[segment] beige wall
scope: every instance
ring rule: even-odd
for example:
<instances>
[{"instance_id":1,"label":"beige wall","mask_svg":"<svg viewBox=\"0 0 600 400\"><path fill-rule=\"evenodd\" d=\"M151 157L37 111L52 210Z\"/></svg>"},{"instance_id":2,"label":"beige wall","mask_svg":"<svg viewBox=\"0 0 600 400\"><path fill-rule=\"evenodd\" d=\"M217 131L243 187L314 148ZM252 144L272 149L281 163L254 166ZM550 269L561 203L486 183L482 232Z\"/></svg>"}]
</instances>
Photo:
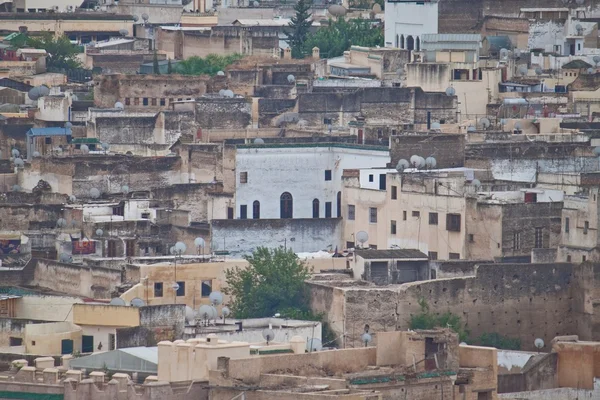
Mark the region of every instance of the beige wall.
<instances>
[{"instance_id":1,"label":"beige wall","mask_svg":"<svg viewBox=\"0 0 600 400\"><path fill-rule=\"evenodd\" d=\"M56 323L38 324L29 324L25 326L25 338L24 343L27 353L38 355L61 355L62 340L68 339L73 340L73 352L81 350L82 329L68 322L54 322Z\"/></svg>"},{"instance_id":2,"label":"beige wall","mask_svg":"<svg viewBox=\"0 0 600 400\"><path fill-rule=\"evenodd\" d=\"M140 323L139 308L135 307L129 307L108 305L88 304L77 304L73 306L73 323L80 325L118 326L119 327L132 327L139 326Z\"/></svg>"},{"instance_id":3,"label":"beige wall","mask_svg":"<svg viewBox=\"0 0 600 400\"><path fill-rule=\"evenodd\" d=\"M29 32L38 32L49 31L54 32L58 35L68 32L74 31L79 32L117 32L125 28L128 32L128 36L133 35L133 20L106 20L100 19L92 20L74 19L70 20L56 19L41 20L37 19L28 19L3 19L1 23L3 30L8 31L18 32L20 26L27 26Z\"/></svg>"},{"instance_id":4,"label":"beige wall","mask_svg":"<svg viewBox=\"0 0 600 400\"><path fill-rule=\"evenodd\" d=\"M15 311L17 318L37 320L54 321L64 321L73 322L73 305L79 303L83 303L82 299L78 297L48 296L23 296L17 300Z\"/></svg>"}]
</instances>

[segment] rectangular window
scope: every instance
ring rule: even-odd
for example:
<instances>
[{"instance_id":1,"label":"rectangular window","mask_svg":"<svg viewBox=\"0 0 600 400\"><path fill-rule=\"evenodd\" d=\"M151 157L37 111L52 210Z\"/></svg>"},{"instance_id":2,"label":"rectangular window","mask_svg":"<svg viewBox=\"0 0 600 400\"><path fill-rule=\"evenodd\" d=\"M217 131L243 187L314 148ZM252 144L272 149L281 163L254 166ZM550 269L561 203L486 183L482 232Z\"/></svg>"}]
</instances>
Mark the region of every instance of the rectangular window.
<instances>
[{"instance_id":1,"label":"rectangular window","mask_svg":"<svg viewBox=\"0 0 600 400\"><path fill-rule=\"evenodd\" d=\"M565 227L564 229L565 233L569 233L570 225L570 221L569 217L565 217Z\"/></svg>"},{"instance_id":2,"label":"rectangular window","mask_svg":"<svg viewBox=\"0 0 600 400\"><path fill-rule=\"evenodd\" d=\"M513 234L513 250L519 250L521 247L521 236L520 232L516 232L514 233Z\"/></svg>"},{"instance_id":3,"label":"rectangular window","mask_svg":"<svg viewBox=\"0 0 600 400\"><path fill-rule=\"evenodd\" d=\"M165 98L161 98L160 101L160 106L165 106L166 104L166 100Z\"/></svg>"},{"instance_id":4,"label":"rectangular window","mask_svg":"<svg viewBox=\"0 0 600 400\"><path fill-rule=\"evenodd\" d=\"M374 176L375 175L371 174L369 176L369 182L373 182L374 180Z\"/></svg>"},{"instance_id":5,"label":"rectangular window","mask_svg":"<svg viewBox=\"0 0 600 400\"><path fill-rule=\"evenodd\" d=\"M247 219L247 205L240 205L240 219Z\"/></svg>"},{"instance_id":6,"label":"rectangular window","mask_svg":"<svg viewBox=\"0 0 600 400\"><path fill-rule=\"evenodd\" d=\"M126 256L129 257L134 257L135 255L136 246L135 245L135 240L127 240L125 241L126 249Z\"/></svg>"},{"instance_id":7,"label":"rectangular window","mask_svg":"<svg viewBox=\"0 0 600 400\"><path fill-rule=\"evenodd\" d=\"M152 98L151 100L151 104L152 106L156 106L157 104L157 100L156 98Z\"/></svg>"},{"instance_id":8,"label":"rectangular window","mask_svg":"<svg viewBox=\"0 0 600 400\"><path fill-rule=\"evenodd\" d=\"M474 241L474 234L469 234L468 236L470 244L471 243L475 242Z\"/></svg>"},{"instance_id":9,"label":"rectangular window","mask_svg":"<svg viewBox=\"0 0 600 400\"><path fill-rule=\"evenodd\" d=\"M391 198L392 200L396 200L397 198L397 186L391 186Z\"/></svg>"},{"instance_id":10,"label":"rectangular window","mask_svg":"<svg viewBox=\"0 0 600 400\"><path fill-rule=\"evenodd\" d=\"M109 351L117 349L116 348L116 335L114 334L109 334L109 347L108 349Z\"/></svg>"},{"instance_id":11,"label":"rectangular window","mask_svg":"<svg viewBox=\"0 0 600 400\"><path fill-rule=\"evenodd\" d=\"M438 258L438 253L436 252L429 251L431 252L428 252L429 259L432 260L437 260Z\"/></svg>"},{"instance_id":12,"label":"rectangular window","mask_svg":"<svg viewBox=\"0 0 600 400\"><path fill-rule=\"evenodd\" d=\"M372 223L377 223L377 208L371 208L373 207L369 208L369 222Z\"/></svg>"},{"instance_id":13,"label":"rectangular window","mask_svg":"<svg viewBox=\"0 0 600 400\"><path fill-rule=\"evenodd\" d=\"M201 284L201 297L209 297L209 296L212 291L212 280L203 280Z\"/></svg>"},{"instance_id":14,"label":"rectangular window","mask_svg":"<svg viewBox=\"0 0 600 400\"><path fill-rule=\"evenodd\" d=\"M259 219L260 217L260 204L258 201L254 201L253 204L253 219Z\"/></svg>"},{"instance_id":15,"label":"rectangular window","mask_svg":"<svg viewBox=\"0 0 600 400\"><path fill-rule=\"evenodd\" d=\"M149 102L148 103L148 98L143 98L143 106L148 106Z\"/></svg>"},{"instance_id":16,"label":"rectangular window","mask_svg":"<svg viewBox=\"0 0 600 400\"><path fill-rule=\"evenodd\" d=\"M458 253L449 253L449 259L452 260L456 260L460 259L460 254Z\"/></svg>"},{"instance_id":17,"label":"rectangular window","mask_svg":"<svg viewBox=\"0 0 600 400\"><path fill-rule=\"evenodd\" d=\"M430 211L429 216L429 225L438 225L438 213L431 213Z\"/></svg>"},{"instance_id":18,"label":"rectangular window","mask_svg":"<svg viewBox=\"0 0 600 400\"><path fill-rule=\"evenodd\" d=\"M154 285L154 297L163 297L163 283L161 282L155 282Z\"/></svg>"},{"instance_id":19,"label":"rectangular window","mask_svg":"<svg viewBox=\"0 0 600 400\"><path fill-rule=\"evenodd\" d=\"M584 224L584 229L583 234L588 234L589 226L589 221L585 221Z\"/></svg>"},{"instance_id":20,"label":"rectangular window","mask_svg":"<svg viewBox=\"0 0 600 400\"><path fill-rule=\"evenodd\" d=\"M535 230L535 247L533 248L543 248L543 228L541 227L536 227Z\"/></svg>"},{"instance_id":21,"label":"rectangular window","mask_svg":"<svg viewBox=\"0 0 600 400\"><path fill-rule=\"evenodd\" d=\"M52 144L52 138L50 137L45 137L45 144Z\"/></svg>"},{"instance_id":22,"label":"rectangular window","mask_svg":"<svg viewBox=\"0 0 600 400\"><path fill-rule=\"evenodd\" d=\"M403 220L406 221L407 219L407 211L403 211Z\"/></svg>"},{"instance_id":23,"label":"rectangular window","mask_svg":"<svg viewBox=\"0 0 600 400\"><path fill-rule=\"evenodd\" d=\"M247 183L248 181L248 172L240 172L240 183Z\"/></svg>"},{"instance_id":24,"label":"rectangular window","mask_svg":"<svg viewBox=\"0 0 600 400\"><path fill-rule=\"evenodd\" d=\"M420 218L420 211L412 211L412 217L419 218Z\"/></svg>"},{"instance_id":25,"label":"rectangular window","mask_svg":"<svg viewBox=\"0 0 600 400\"><path fill-rule=\"evenodd\" d=\"M125 98L125 105L129 106L130 104L131 106L131 102L129 97Z\"/></svg>"},{"instance_id":26,"label":"rectangular window","mask_svg":"<svg viewBox=\"0 0 600 400\"><path fill-rule=\"evenodd\" d=\"M234 219L234 208L232 207L227 207L227 219Z\"/></svg>"},{"instance_id":27,"label":"rectangular window","mask_svg":"<svg viewBox=\"0 0 600 400\"><path fill-rule=\"evenodd\" d=\"M181 281L179 281L177 282L178 288L176 292L176 296L185 296L185 282Z\"/></svg>"},{"instance_id":28,"label":"rectangular window","mask_svg":"<svg viewBox=\"0 0 600 400\"><path fill-rule=\"evenodd\" d=\"M9 346L21 346L23 342L23 339L21 338L13 337L9 337Z\"/></svg>"},{"instance_id":29,"label":"rectangular window","mask_svg":"<svg viewBox=\"0 0 600 400\"><path fill-rule=\"evenodd\" d=\"M391 220L391 228L390 226L391 233L392 235L396 235L396 222L395 220Z\"/></svg>"},{"instance_id":30,"label":"rectangular window","mask_svg":"<svg viewBox=\"0 0 600 400\"><path fill-rule=\"evenodd\" d=\"M141 216L142 219L150 219L150 213L142 213Z\"/></svg>"},{"instance_id":31,"label":"rectangular window","mask_svg":"<svg viewBox=\"0 0 600 400\"><path fill-rule=\"evenodd\" d=\"M325 181L331 181L332 179L332 171L330 170L325 170Z\"/></svg>"},{"instance_id":32,"label":"rectangular window","mask_svg":"<svg viewBox=\"0 0 600 400\"><path fill-rule=\"evenodd\" d=\"M588 259L587 258L584 254L582 257L582 262L584 262Z\"/></svg>"},{"instance_id":33,"label":"rectangular window","mask_svg":"<svg viewBox=\"0 0 600 400\"><path fill-rule=\"evenodd\" d=\"M567 262L571 262L572 260L571 255L567 255Z\"/></svg>"},{"instance_id":34,"label":"rectangular window","mask_svg":"<svg viewBox=\"0 0 600 400\"><path fill-rule=\"evenodd\" d=\"M332 210L332 202L325 202L325 218L331 218Z\"/></svg>"},{"instance_id":35,"label":"rectangular window","mask_svg":"<svg viewBox=\"0 0 600 400\"><path fill-rule=\"evenodd\" d=\"M139 98L135 97L137 98L134 98L134 106L139 106Z\"/></svg>"},{"instance_id":36,"label":"rectangular window","mask_svg":"<svg viewBox=\"0 0 600 400\"><path fill-rule=\"evenodd\" d=\"M353 205L348 205L348 220L355 220L355 206Z\"/></svg>"},{"instance_id":37,"label":"rectangular window","mask_svg":"<svg viewBox=\"0 0 600 400\"><path fill-rule=\"evenodd\" d=\"M459 214L447 214L446 223L446 229L449 231L460 232L461 230L461 215Z\"/></svg>"}]
</instances>

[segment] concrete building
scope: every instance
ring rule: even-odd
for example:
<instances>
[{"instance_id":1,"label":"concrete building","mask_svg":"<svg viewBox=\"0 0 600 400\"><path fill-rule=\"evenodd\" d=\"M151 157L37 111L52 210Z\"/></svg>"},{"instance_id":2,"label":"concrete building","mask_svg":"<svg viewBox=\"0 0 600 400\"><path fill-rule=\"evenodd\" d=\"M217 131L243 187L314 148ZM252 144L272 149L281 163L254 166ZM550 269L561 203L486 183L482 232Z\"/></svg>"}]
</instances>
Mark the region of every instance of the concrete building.
<instances>
[{"instance_id":1,"label":"concrete building","mask_svg":"<svg viewBox=\"0 0 600 400\"><path fill-rule=\"evenodd\" d=\"M413 0L391 0L386 2L385 13L386 28L385 33L385 47L393 47L403 49L421 51L422 34L438 34L438 0L417 1Z\"/></svg>"}]
</instances>

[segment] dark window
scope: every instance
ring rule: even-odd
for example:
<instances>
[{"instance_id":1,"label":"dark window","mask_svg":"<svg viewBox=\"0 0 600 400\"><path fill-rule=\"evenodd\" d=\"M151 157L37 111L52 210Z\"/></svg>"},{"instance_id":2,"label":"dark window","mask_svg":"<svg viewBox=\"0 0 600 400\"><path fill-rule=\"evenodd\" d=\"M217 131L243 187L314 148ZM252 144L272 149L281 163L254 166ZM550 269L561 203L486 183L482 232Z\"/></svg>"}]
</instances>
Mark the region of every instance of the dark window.
<instances>
[{"instance_id":1,"label":"dark window","mask_svg":"<svg viewBox=\"0 0 600 400\"><path fill-rule=\"evenodd\" d=\"M240 219L247 219L247 205L240 205Z\"/></svg>"},{"instance_id":2,"label":"dark window","mask_svg":"<svg viewBox=\"0 0 600 400\"><path fill-rule=\"evenodd\" d=\"M431 213L430 211L429 216L429 225L438 225L438 213Z\"/></svg>"},{"instance_id":3,"label":"dark window","mask_svg":"<svg viewBox=\"0 0 600 400\"><path fill-rule=\"evenodd\" d=\"M420 212L418 211L412 211L412 217L419 218L420 218Z\"/></svg>"},{"instance_id":4,"label":"dark window","mask_svg":"<svg viewBox=\"0 0 600 400\"><path fill-rule=\"evenodd\" d=\"M571 256L569 254L567 257L567 262L571 262L572 260Z\"/></svg>"},{"instance_id":5,"label":"dark window","mask_svg":"<svg viewBox=\"0 0 600 400\"><path fill-rule=\"evenodd\" d=\"M253 204L253 219L259 219L260 217L260 202L258 201L254 201Z\"/></svg>"},{"instance_id":6,"label":"dark window","mask_svg":"<svg viewBox=\"0 0 600 400\"><path fill-rule=\"evenodd\" d=\"M135 240L127 240L125 241L126 249L126 256L129 257L133 257L136 255L135 252L136 248L135 244L136 244Z\"/></svg>"},{"instance_id":7,"label":"dark window","mask_svg":"<svg viewBox=\"0 0 600 400\"><path fill-rule=\"evenodd\" d=\"M565 233L569 233L570 225L570 221L569 217L566 217L565 220Z\"/></svg>"},{"instance_id":8,"label":"dark window","mask_svg":"<svg viewBox=\"0 0 600 400\"><path fill-rule=\"evenodd\" d=\"M469 234L469 236L468 234L469 242L473 243L474 241L474 234Z\"/></svg>"},{"instance_id":9,"label":"dark window","mask_svg":"<svg viewBox=\"0 0 600 400\"><path fill-rule=\"evenodd\" d=\"M50 137L45 137L45 144L52 144L52 138Z\"/></svg>"},{"instance_id":10,"label":"dark window","mask_svg":"<svg viewBox=\"0 0 600 400\"><path fill-rule=\"evenodd\" d=\"M369 222L372 223L377 223L377 208L369 208Z\"/></svg>"},{"instance_id":11,"label":"dark window","mask_svg":"<svg viewBox=\"0 0 600 400\"><path fill-rule=\"evenodd\" d=\"M332 171L330 170L325 170L325 181L331 181L332 179Z\"/></svg>"},{"instance_id":12,"label":"dark window","mask_svg":"<svg viewBox=\"0 0 600 400\"><path fill-rule=\"evenodd\" d=\"M130 98L125 98L125 105L129 106L130 104L131 106L130 102L131 104Z\"/></svg>"},{"instance_id":13,"label":"dark window","mask_svg":"<svg viewBox=\"0 0 600 400\"><path fill-rule=\"evenodd\" d=\"M9 346L21 346L23 342L23 339L21 338L13 337L9 337Z\"/></svg>"},{"instance_id":14,"label":"dark window","mask_svg":"<svg viewBox=\"0 0 600 400\"><path fill-rule=\"evenodd\" d=\"M535 247L533 248L543 248L543 228L541 227L536 227L535 230Z\"/></svg>"},{"instance_id":15,"label":"dark window","mask_svg":"<svg viewBox=\"0 0 600 400\"><path fill-rule=\"evenodd\" d=\"M320 216L320 203L318 199L314 199L312 203L312 210L313 218L319 218Z\"/></svg>"},{"instance_id":16,"label":"dark window","mask_svg":"<svg viewBox=\"0 0 600 400\"><path fill-rule=\"evenodd\" d=\"M396 200L397 198L397 186L391 186L391 198L392 200Z\"/></svg>"},{"instance_id":17,"label":"dark window","mask_svg":"<svg viewBox=\"0 0 600 400\"><path fill-rule=\"evenodd\" d=\"M395 220L391 220L390 233L393 235L397 234L396 233L396 222Z\"/></svg>"},{"instance_id":18,"label":"dark window","mask_svg":"<svg viewBox=\"0 0 600 400\"><path fill-rule=\"evenodd\" d=\"M342 206L341 197L341 192L338 192L337 195L336 212L336 216L337 218L341 218L342 214L341 210Z\"/></svg>"},{"instance_id":19,"label":"dark window","mask_svg":"<svg viewBox=\"0 0 600 400\"><path fill-rule=\"evenodd\" d=\"M430 251L428 254L430 260L437 260L438 258L438 254L439 253Z\"/></svg>"},{"instance_id":20,"label":"dark window","mask_svg":"<svg viewBox=\"0 0 600 400\"><path fill-rule=\"evenodd\" d=\"M212 281L210 280L203 280L201 284L201 297L209 297L209 296L212 291Z\"/></svg>"},{"instance_id":21,"label":"dark window","mask_svg":"<svg viewBox=\"0 0 600 400\"><path fill-rule=\"evenodd\" d=\"M233 207L228 207L227 210L227 219L234 219L234 211Z\"/></svg>"},{"instance_id":22,"label":"dark window","mask_svg":"<svg viewBox=\"0 0 600 400\"><path fill-rule=\"evenodd\" d=\"M116 346L116 335L114 334L109 334L109 349L107 350L115 350Z\"/></svg>"},{"instance_id":23,"label":"dark window","mask_svg":"<svg viewBox=\"0 0 600 400\"><path fill-rule=\"evenodd\" d=\"M456 260L460 259L460 254L458 253L449 253L449 259L452 260Z\"/></svg>"},{"instance_id":24,"label":"dark window","mask_svg":"<svg viewBox=\"0 0 600 400\"><path fill-rule=\"evenodd\" d=\"M148 106L149 103L148 98L143 98L143 104L144 106Z\"/></svg>"},{"instance_id":25,"label":"dark window","mask_svg":"<svg viewBox=\"0 0 600 400\"><path fill-rule=\"evenodd\" d=\"M160 106L165 106L166 104L166 100L165 98L161 98L160 101Z\"/></svg>"},{"instance_id":26,"label":"dark window","mask_svg":"<svg viewBox=\"0 0 600 400\"><path fill-rule=\"evenodd\" d=\"M108 258L116 257L117 255L117 245L116 241L110 240L107 243Z\"/></svg>"},{"instance_id":27,"label":"dark window","mask_svg":"<svg viewBox=\"0 0 600 400\"><path fill-rule=\"evenodd\" d=\"M407 211L403 211L403 220L406 221L407 219Z\"/></svg>"},{"instance_id":28,"label":"dark window","mask_svg":"<svg viewBox=\"0 0 600 400\"><path fill-rule=\"evenodd\" d=\"M185 282L181 281L179 281L178 283L177 281L178 288L176 292L176 296L185 296Z\"/></svg>"},{"instance_id":29,"label":"dark window","mask_svg":"<svg viewBox=\"0 0 600 400\"><path fill-rule=\"evenodd\" d=\"M461 215L459 214L447 214L446 219L446 229L449 231L460 232L461 230Z\"/></svg>"},{"instance_id":30,"label":"dark window","mask_svg":"<svg viewBox=\"0 0 600 400\"><path fill-rule=\"evenodd\" d=\"M519 250L521 247L521 236L520 232L515 232L517 233L513 233L513 250Z\"/></svg>"},{"instance_id":31,"label":"dark window","mask_svg":"<svg viewBox=\"0 0 600 400\"><path fill-rule=\"evenodd\" d=\"M240 172L240 183L247 183L248 181L248 172Z\"/></svg>"},{"instance_id":32,"label":"dark window","mask_svg":"<svg viewBox=\"0 0 600 400\"><path fill-rule=\"evenodd\" d=\"M587 235L589 228L589 221L585 221L584 224L584 229L583 234L586 234Z\"/></svg>"},{"instance_id":33,"label":"dark window","mask_svg":"<svg viewBox=\"0 0 600 400\"><path fill-rule=\"evenodd\" d=\"M284 192L280 197L280 218L293 218L293 198L291 194L287 192Z\"/></svg>"},{"instance_id":34,"label":"dark window","mask_svg":"<svg viewBox=\"0 0 600 400\"><path fill-rule=\"evenodd\" d=\"M134 98L134 104L135 106L139 106L139 98L135 97L137 98Z\"/></svg>"},{"instance_id":35,"label":"dark window","mask_svg":"<svg viewBox=\"0 0 600 400\"><path fill-rule=\"evenodd\" d=\"M118 206L114 206L112 210L112 214L115 215L120 216L124 216L124 205L123 203Z\"/></svg>"},{"instance_id":36,"label":"dark window","mask_svg":"<svg viewBox=\"0 0 600 400\"><path fill-rule=\"evenodd\" d=\"M150 219L150 213L142 213L141 216L142 219Z\"/></svg>"},{"instance_id":37,"label":"dark window","mask_svg":"<svg viewBox=\"0 0 600 400\"><path fill-rule=\"evenodd\" d=\"M163 297L163 283L161 282L155 282L154 285L154 297Z\"/></svg>"},{"instance_id":38,"label":"dark window","mask_svg":"<svg viewBox=\"0 0 600 400\"><path fill-rule=\"evenodd\" d=\"M325 218L331 218L332 216L332 203L330 202L326 202L325 205Z\"/></svg>"},{"instance_id":39,"label":"dark window","mask_svg":"<svg viewBox=\"0 0 600 400\"><path fill-rule=\"evenodd\" d=\"M374 180L374 176L375 175L371 174L369 176L369 182L373 182Z\"/></svg>"},{"instance_id":40,"label":"dark window","mask_svg":"<svg viewBox=\"0 0 600 400\"><path fill-rule=\"evenodd\" d=\"M584 254L582 257L582 262L584 262L588 259L587 258Z\"/></svg>"},{"instance_id":41,"label":"dark window","mask_svg":"<svg viewBox=\"0 0 600 400\"><path fill-rule=\"evenodd\" d=\"M348 205L348 220L355 220L355 206L353 205Z\"/></svg>"},{"instance_id":42,"label":"dark window","mask_svg":"<svg viewBox=\"0 0 600 400\"><path fill-rule=\"evenodd\" d=\"M525 193L524 203L536 203L537 201L537 194L528 192L529 193Z\"/></svg>"},{"instance_id":43,"label":"dark window","mask_svg":"<svg viewBox=\"0 0 600 400\"><path fill-rule=\"evenodd\" d=\"M386 174L380 174L379 177L379 190L386 190Z\"/></svg>"}]
</instances>

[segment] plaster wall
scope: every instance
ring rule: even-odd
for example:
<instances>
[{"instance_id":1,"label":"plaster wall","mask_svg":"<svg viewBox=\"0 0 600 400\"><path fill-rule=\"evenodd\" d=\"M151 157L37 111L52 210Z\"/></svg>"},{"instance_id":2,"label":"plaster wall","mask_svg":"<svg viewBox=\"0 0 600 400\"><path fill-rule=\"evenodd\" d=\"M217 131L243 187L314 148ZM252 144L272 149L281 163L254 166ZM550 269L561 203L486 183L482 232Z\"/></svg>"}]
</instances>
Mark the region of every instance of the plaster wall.
<instances>
[{"instance_id":1,"label":"plaster wall","mask_svg":"<svg viewBox=\"0 0 600 400\"><path fill-rule=\"evenodd\" d=\"M385 47L398 47L396 44L396 36L404 35L405 39L410 35L418 37L424 34L434 34L438 33L438 2L415 2L386 2L385 13L385 18L386 24L389 28L385 30Z\"/></svg>"},{"instance_id":2,"label":"plaster wall","mask_svg":"<svg viewBox=\"0 0 600 400\"><path fill-rule=\"evenodd\" d=\"M73 305L83 303L83 299L79 297L53 296L24 296L16 301L15 314L18 318L62 322L62 321L73 322Z\"/></svg>"}]
</instances>

